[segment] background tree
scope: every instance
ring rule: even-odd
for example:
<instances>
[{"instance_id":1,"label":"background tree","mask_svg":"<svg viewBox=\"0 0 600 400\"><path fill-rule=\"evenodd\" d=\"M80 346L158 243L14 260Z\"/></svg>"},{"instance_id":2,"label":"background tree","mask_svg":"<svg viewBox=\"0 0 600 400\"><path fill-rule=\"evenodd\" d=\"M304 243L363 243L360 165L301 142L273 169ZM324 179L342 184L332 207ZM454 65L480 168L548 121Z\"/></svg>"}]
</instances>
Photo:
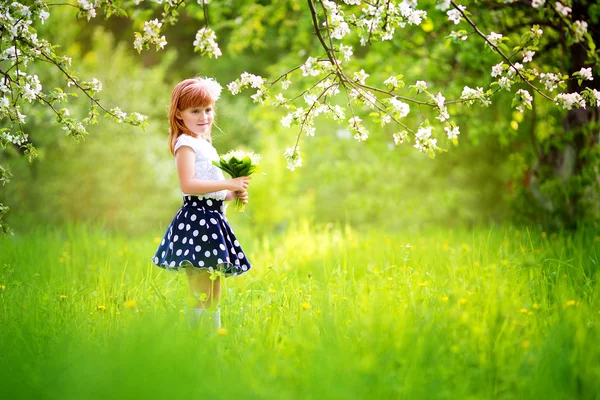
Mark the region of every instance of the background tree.
<instances>
[{"instance_id":1,"label":"background tree","mask_svg":"<svg viewBox=\"0 0 600 400\"><path fill-rule=\"evenodd\" d=\"M386 138L373 145L373 154L381 154L381 145L408 143L431 155L456 145L462 128L475 146L490 142L489 135L505 146L501 152L485 152L485 156L502 154L509 163L496 162L507 170L493 179L504 180L510 175L514 203L524 216L549 224L573 227L584 218L598 218L598 135L594 124L599 93L594 86L598 60L596 43L598 6L587 2L457 2L451 1L417 3L409 1L311 1L263 2L229 1L186 5L181 1L77 1L69 5L83 21L97 21L96 12L130 18L136 31L133 42L135 50L162 49L173 36L176 43L187 37L194 40L193 49L212 59L223 56L217 40L225 51L242 56L247 72L227 86L233 94L251 86L253 101L285 111L255 113L260 123L275 131L276 118L285 126L296 127L295 139L289 139L285 155L290 169L301 165L300 140L302 132L312 136L303 146L320 139L319 115L343 122L346 128L328 145L344 149L347 132L360 142L375 136ZM96 124L100 109L117 121L142 126L148 125L144 114L124 114L119 107L105 108L97 98L102 86L98 79L80 80L70 68L70 58L58 54L43 38L49 16L62 6L39 1L13 3L1 6L3 97L1 113L5 126L0 141L4 149L11 147L33 159L37 148L26 138L22 108L36 101L55 115L56 120L74 139L86 136L85 124ZM59 104L78 92L83 94L90 110L85 118L77 118ZM66 78L67 87L44 92L36 69ZM384 173L390 160L383 156L364 167L364 178ZM176 65L187 64L180 72L195 70L188 51L179 51ZM118 40L129 34L121 18L109 24ZM233 79L232 69L214 73L221 81ZM493 102L495 108L465 109L464 103L489 107ZM533 202L543 206L539 210L517 205ZM143 53L148 66L160 59ZM10 178L9 170L1 168L3 184ZM351 190L330 184L330 190ZM570 110L565 117L557 106Z\"/></svg>"}]
</instances>

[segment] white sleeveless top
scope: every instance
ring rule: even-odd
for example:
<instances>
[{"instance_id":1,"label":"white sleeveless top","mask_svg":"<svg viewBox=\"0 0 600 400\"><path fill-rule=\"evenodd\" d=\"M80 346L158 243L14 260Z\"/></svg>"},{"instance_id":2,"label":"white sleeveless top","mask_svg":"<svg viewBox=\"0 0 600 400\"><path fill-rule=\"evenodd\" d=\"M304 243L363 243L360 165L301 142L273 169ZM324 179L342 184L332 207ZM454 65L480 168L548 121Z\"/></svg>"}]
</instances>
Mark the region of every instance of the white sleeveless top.
<instances>
[{"instance_id":1,"label":"white sleeveless top","mask_svg":"<svg viewBox=\"0 0 600 400\"><path fill-rule=\"evenodd\" d=\"M193 137L182 133L177 140L174 149L174 154L182 146L187 146L193 149L195 153L195 173L194 178L202 180L225 180L223 171L212 164L212 161L219 161L219 155L215 148L206 139ZM201 198L210 198L220 200L224 200L227 194L227 190L220 191L202 194L192 194L182 193L183 196L190 195L195 195Z\"/></svg>"}]
</instances>

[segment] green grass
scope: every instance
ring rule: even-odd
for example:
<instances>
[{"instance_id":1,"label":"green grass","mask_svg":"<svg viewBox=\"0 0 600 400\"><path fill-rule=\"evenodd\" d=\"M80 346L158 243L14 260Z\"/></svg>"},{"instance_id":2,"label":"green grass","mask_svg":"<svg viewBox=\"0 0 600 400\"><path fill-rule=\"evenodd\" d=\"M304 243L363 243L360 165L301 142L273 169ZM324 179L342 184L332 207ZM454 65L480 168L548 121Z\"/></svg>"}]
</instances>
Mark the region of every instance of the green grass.
<instances>
[{"instance_id":1,"label":"green grass","mask_svg":"<svg viewBox=\"0 0 600 400\"><path fill-rule=\"evenodd\" d=\"M221 304L225 335L189 330L181 312L188 292L185 272L167 272L151 264L156 235L134 238L107 234L100 228L77 226L62 231L40 230L21 236L0 238L0 387L5 399L146 399L150 398L269 399L600 399L600 303L597 277L600 258L600 235L590 229L568 234L495 227L470 230L436 230L390 233L299 223L280 235L255 238L242 229L236 232L254 267L248 275L227 279Z\"/></svg>"}]
</instances>

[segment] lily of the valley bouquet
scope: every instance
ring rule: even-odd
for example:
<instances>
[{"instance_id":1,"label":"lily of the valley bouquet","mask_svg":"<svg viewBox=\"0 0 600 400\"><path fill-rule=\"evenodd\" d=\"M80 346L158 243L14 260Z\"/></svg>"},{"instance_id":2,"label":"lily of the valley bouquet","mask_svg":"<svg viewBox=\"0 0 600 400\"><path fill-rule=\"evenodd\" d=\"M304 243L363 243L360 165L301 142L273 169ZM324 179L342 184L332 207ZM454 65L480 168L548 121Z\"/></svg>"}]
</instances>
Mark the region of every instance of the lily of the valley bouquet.
<instances>
[{"instance_id":1,"label":"lily of the valley bouquet","mask_svg":"<svg viewBox=\"0 0 600 400\"><path fill-rule=\"evenodd\" d=\"M231 151L221 156L219 162L213 161L213 164L228 174L233 178L236 178L244 176L249 176L258 170L258 167L261 157L253 152L246 152L238 150ZM245 205L239 197L236 197L234 201L236 210L239 211L244 211Z\"/></svg>"}]
</instances>

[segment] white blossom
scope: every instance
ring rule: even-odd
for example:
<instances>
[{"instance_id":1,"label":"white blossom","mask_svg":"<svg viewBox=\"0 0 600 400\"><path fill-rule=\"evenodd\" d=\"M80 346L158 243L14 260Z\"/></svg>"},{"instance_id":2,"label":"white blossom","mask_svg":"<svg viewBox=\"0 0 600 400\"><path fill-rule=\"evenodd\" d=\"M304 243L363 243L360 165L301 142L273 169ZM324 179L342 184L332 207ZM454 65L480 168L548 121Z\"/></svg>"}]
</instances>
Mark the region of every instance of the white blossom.
<instances>
[{"instance_id":1,"label":"white blossom","mask_svg":"<svg viewBox=\"0 0 600 400\"><path fill-rule=\"evenodd\" d=\"M587 26L588 26L587 22L578 20L573 23L573 25L575 36L575 42L579 42L583 37L583 36L587 31Z\"/></svg>"},{"instance_id":2,"label":"white blossom","mask_svg":"<svg viewBox=\"0 0 600 400\"><path fill-rule=\"evenodd\" d=\"M578 108L580 107L585 108L586 106L585 101L579 93L561 93L556 96L554 100L555 103L565 109L569 110L573 108L574 106Z\"/></svg>"},{"instance_id":3,"label":"white blossom","mask_svg":"<svg viewBox=\"0 0 600 400\"><path fill-rule=\"evenodd\" d=\"M558 86L558 84L562 81L559 76L553 73L541 73L540 76L541 81L544 85L546 90L550 91L554 91Z\"/></svg>"},{"instance_id":4,"label":"white blossom","mask_svg":"<svg viewBox=\"0 0 600 400\"><path fill-rule=\"evenodd\" d=\"M41 10L39 13L39 17L41 21L42 24L44 24L44 23L50 15L48 11L44 10Z\"/></svg>"},{"instance_id":5,"label":"white blossom","mask_svg":"<svg viewBox=\"0 0 600 400\"><path fill-rule=\"evenodd\" d=\"M365 79L370 76L368 75L370 74L366 74L364 70L362 68L359 72L355 72L353 76L353 80L363 85L365 84Z\"/></svg>"},{"instance_id":6,"label":"white blossom","mask_svg":"<svg viewBox=\"0 0 600 400\"><path fill-rule=\"evenodd\" d=\"M444 129L449 139L457 139L458 135L460 134L459 127L457 126L453 127L449 126L446 126Z\"/></svg>"},{"instance_id":7,"label":"white blossom","mask_svg":"<svg viewBox=\"0 0 600 400\"><path fill-rule=\"evenodd\" d=\"M494 46L497 46L499 41L502 39L503 36L504 35L493 32L492 32L487 36L487 40Z\"/></svg>"},{"instance_id":8,"label":"white blossom","mask_svg":"<svg viewBox=\"0 0 600 400\"><path fill-rule=\"evenodd\" d=\"M287 163L287 168L293 171L298 167L302 167L302 160L300 154L300 150L298 146L294 146L296 147L291 147L287 148L284 154L284 158L286 159Z\"/></svg>"},{"instance_id":9,"label":"white blossom","mask_svg":"<svg viewBox=\"0 0 600 400\"><path fill-rule=\"evenodd\" d=\"M409 114L410 110L409 104L403 102L395 97L391 97L389 101L394 110L398 113L398 117L400 118L404 118L405 117Z\"/></svg>"},{"instance_id":10,"label":"white blossom","mask_svg":"<svg viewBox=\"0 0 600 400\"><path fill-rule=\"evenodd\" d=\"M501 62L496 65L495 64L492 68L491 76L493 77L496 77L501 75L503 70L503 62Z\"/></svg>"},{"instance_id":11,"label":"white blossom","mask_svg":"<svg viewBox=\"0 0 600 400\"><path fill-rule=\"evenodd\" d=\"M568 16L571 12L572 11L570 7L564 6L559 2L555 2L556 10L556 11L564 16Z\"/></svg>"},{"instance_id":12,"label":"white blossom","mask_svg":"<svg viewBox=\"0 0 600 400\"><path fill-rule=\"evenodd\" d=\"M404 141L408 139L408 133L405 131L401 131L403 132L394 133L393 135L394 141L396 145L404 143Z\"/></svg>"},{"instance_id":13,"label":"white blossom","mask_svg":"<svg viewBox=\"0 0 600 400\"><path fill-rule=\"evenodd\" d=\"M545 4L546 0L532 0L532 7L536 8L540 8Z\"/></svg>"},{"instance_id":14,"label":"white blossom","mask_svg":"<svg viewBox=\"0 0 600 400\"><path fill-rule=\"evenodd\" d=\"M345 61L349 61L351 57L353 54L352 47L350 46L346 46L342 44L340 46L340 52L342 53L342 57L343 57Z\"/></svg>"},{"instance_id":15,"label":"white blossom","mask_svg":"<svg viewBox=\"0 0 600 400\"><path fill-rule=\"evenodd\" d=\"M516 109L521 112L524 112L524 107L531 108L532 104L533 98L527 90L521 89L516 92L517 99L518 98L520 97L520 101Z\"/></svg>"},{"instance_id":16,"label":"white blossom","mask_svg":"<svg viewBox=\"0 0 600 400\"><path fill-rule=\"evenodd\" d=\"M208 28L203 28L198 30L195 37L195 41L193 43L195 51L198 51L202 54L206 53L210 58L217 58L222 55L222 53L216 41L216 34L212 29Z\"/></svg>"},{"instance_id":17,"label":"white blossom","mask_svg":"<svg viewBox=\"0 0 600 400\"><path fill-rule=\"evenodd\" d=\"M593 80L593 76L591 67L587 68L581 68L579 72L579 74L583 79L588 80Z\"/></svg>"},{"instance_id":18,"label":"white blossom","mask_svg":"<svg viewBox=\"0 0 600 400\"><path fill-rule=\"evenodd\" d=\"M447 11L448 20L454 23L455 24L459 24L461 20L462 16L461 12L457 9L452 9ZM458 5L458 6L462 11L466 10L466 7L462 5Z\"/></svg>"},{"instance_id":19,"label":"white blossom","mask_svg":"<svg viewBox=\"0 0 600 400\"><path fill-rule=\"evenodd\" d=\"M532 58L535 53L534 51L526 51L522 53L523 57L523 63L531 62L532 60Z\"/></svg>"},{"instance_id":20,"label":"white blossom","mask_svg":"<svg viewBox=\"0 0 600 400\"><path fill-rule=\"evenodd\" d=\"M415 85L414 85L416 88L418 92L424 91L427 90L427 85L425 81L417 81Z\"/></svg>"}]
</instances>

